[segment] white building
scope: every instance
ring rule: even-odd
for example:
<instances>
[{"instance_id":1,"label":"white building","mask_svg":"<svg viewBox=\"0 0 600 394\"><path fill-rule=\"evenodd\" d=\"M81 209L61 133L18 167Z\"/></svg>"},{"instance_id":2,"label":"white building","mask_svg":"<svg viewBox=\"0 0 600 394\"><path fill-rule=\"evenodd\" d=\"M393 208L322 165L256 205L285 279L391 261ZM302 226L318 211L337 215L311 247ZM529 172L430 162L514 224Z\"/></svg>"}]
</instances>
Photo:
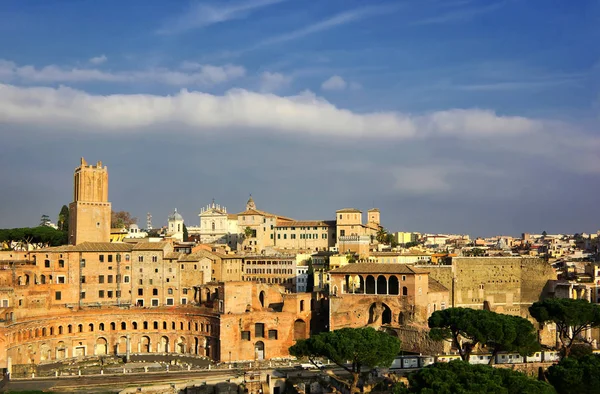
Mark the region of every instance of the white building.
<instances>
[{"instance_id":1,"label":"white building","mask_svg":"<svg viewBox=\"0 0 600 394\"><path fill-rule=\"evenodd\" d=\"M240 231L239 232L237 215L227 213L227 207L215 203L213 199L213 202L205 207L201 208L199 215L200 223L199 227L188 227L188 231L190 235L199 235L199 243L206 243L225 244L234 249L236 248Z\"/></svg>"},{"instance_id":2,"label":"white building","mask_svg":"<svg viewBox=\"0 0 600 394\"><path fill-rule=\"evenodd\" d=\"M137 224L132 224L129 226L128 233L126 237L126 238L133 239L140 239L147 238L148 234L147 232L141 230Z\"/></svg>"},{"instance_id":3,"label":"white building","mask_svg":"<svg viewBox=\"0 0 600 394\"><path fill-rule=\"evenodd\" d=\"M184 220L182 216L177 212L176 208L173 213L168 218L167 237L173 238L179 240L181 243L183 240L183 232Z\"/></svg>"}]
</instances>

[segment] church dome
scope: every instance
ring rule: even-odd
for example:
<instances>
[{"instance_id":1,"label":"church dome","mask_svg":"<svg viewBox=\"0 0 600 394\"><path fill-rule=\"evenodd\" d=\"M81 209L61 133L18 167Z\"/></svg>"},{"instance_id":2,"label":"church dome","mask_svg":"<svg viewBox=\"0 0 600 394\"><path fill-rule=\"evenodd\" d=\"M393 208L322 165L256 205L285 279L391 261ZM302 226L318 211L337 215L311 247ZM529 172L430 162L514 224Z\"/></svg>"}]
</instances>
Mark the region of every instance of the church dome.
<instances>
[{"instance_id":1,"label":"church dome","mask_svg":"<svg viewBox=\"0 0 600 394\"><path fill-rule=\"evenodd\" d=\"M183 218L177 211L177 209L175 209L173 213L173 214L170 215L169 218L170 221L182 221L183 219Z\"/></svg>"},{"instance_id":2,"label":"church dome","mask_svg":"<svg viewBox=\"0 0 600 394\"><path fill-rule=\"evenodd\" d=\"M256 208L256 206L254 201L253 199L251 194L246 205L246 209L249 210L255 210Z\"/></svg>"}]
</instances>

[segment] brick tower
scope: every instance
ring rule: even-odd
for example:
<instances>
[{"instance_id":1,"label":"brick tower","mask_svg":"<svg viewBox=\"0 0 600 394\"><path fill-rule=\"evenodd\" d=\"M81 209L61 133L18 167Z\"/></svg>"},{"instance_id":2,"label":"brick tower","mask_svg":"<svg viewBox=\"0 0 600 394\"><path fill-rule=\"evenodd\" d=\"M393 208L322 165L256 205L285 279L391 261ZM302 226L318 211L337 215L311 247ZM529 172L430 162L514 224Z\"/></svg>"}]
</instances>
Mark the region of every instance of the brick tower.
<instances>
[{"instance_id":1,"label":"brick tower","mask_svg":"<svg viewBox=\"0 0 600 394\"><path fill-rule=\"evenodd\" d=\"M108 175L107 168L102 166L100 161L95 165L88 165L82 157L80 166L75 169L74 176L74 195L73 202L69 204L69 244L76 245L85 242L110 242L111 212L111 204L108 200Z\"/></svg>"}]
</instances>

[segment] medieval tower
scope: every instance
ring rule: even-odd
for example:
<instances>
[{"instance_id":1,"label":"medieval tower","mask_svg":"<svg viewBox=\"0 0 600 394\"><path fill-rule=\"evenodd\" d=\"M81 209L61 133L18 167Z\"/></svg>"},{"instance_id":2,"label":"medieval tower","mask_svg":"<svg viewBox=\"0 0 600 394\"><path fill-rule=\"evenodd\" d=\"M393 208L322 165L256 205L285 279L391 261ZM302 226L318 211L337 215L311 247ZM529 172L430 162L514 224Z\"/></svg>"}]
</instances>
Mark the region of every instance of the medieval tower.
<instances>
[{"instance_id":1,"label":"medieval tower","mask_svg":"<svg viewBox=\"0 0 600 394\"><path fill-rule=\"evenodd\" d=\"M95 165L88 165L82 157L80 166L75 169L74 176L74 194L73 201L69 206L69 244L76 245L85 242L110 242L111 212L111 204L108 200L108 175L107 168L102 166L100 161Z\"/></svg>"}]
</instances>

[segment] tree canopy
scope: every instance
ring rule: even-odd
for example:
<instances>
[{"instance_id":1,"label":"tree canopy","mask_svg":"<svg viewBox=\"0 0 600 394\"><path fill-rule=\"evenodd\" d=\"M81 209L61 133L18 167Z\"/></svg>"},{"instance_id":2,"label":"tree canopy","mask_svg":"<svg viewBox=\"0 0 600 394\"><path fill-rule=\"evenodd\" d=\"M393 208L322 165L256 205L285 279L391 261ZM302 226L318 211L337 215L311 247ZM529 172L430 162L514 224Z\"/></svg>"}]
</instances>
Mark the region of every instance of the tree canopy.
<instances>
[{"instance_id":1,"label":"tree canopy","mask_svg":"<svg viewBox=\"0 0 600 394\"><path fill-rule=\"evenodd\" d=\"M593 394L600 393L600 356L589 354L579 358L569 357L563 359L557 364L550 367L547 372L548 381L554 386L558 393L563 394Z\"/></svg>"},{"instance_id":2,"label":"tree canopy","mask_svg":"<svg viewBox=\"0 0 600 394\"><path fill-rule=\"evenodd\" d=\"M130 225L137 223L137 217L132 217L130 213L126 211L111 211L111 228L129 228Z\"/></svg>"},{"instance_id":3,"label":"tree canopy","mask_svg":"<svg viewBox=\"0 0 600 394\"><path fill-rule=\"evenodd\" d=\"M492 354L490 364L494 362L495 356L499 351L516 351L523 355L531 354L540 349L535 329L531 323L526 319L516 316L500 314L491 311L466 308L450 308L434 312L429 319L430 337L435 340L450 340L458 350L461 357L464 361L468 361L473 349L478 345L488 349Z\"/></svg>"},{"instance_id":4,"label":"tree canopy","mask_svg":"<svg viewBox=\"0 0 600 394\"><path fill-rule=\"evenodd\" d=\"M55 229L47 226L37 226L39 227L24 228L0 229L0 243L6 243L6 245L10 250L11 244L16 243L25 250L27 250L29 245L34 244L41 244L45 246L59 246L67 243L67 233Z\"/></svg>"},{"instance_id":5,"label":"tree canopy","mask_svg":"<svg viewBox=\"0 0 600 394\"><path fill-rule=\"evenodd\" d=\"M69 209L67 205L63 205L59 213L57 222L58 228L61 231L65 231L68 235L69 223Z\"/></svg>"},{"instance_id":6,"label":"tree canopy","mask_svg":"<svg viewBox=\"0 0 600 394\"><path fill-rule=\"evenodd\" d=\"M187 228L185 224L183 224L183 240L184 242L188 242L189 238L189 236Z\"/></svg>"},{"instance_id":7,"label":"tree canopy","mask_svg":"<svg viewBox=\"0 0 600 394\"><path fill-rule=\"evenodd\" d=\"M456 360L449 363L436 363L420 370L408 376L409 387L399 387L393 391L398 394L413 393L436 394L464 394L495 393L518 394L555 394L556 392L550 384L529 377L522 373L508 369L491 367L484 365L473 365L463 361Z\"/></svg>"},{"instance_id":8,"label":"tree canopy","mask_svg":"<svg viewBox=\"0 0 600 394\"><path fill-rule=\"evenodd\" d=\"M558 298L551 298L534 303L529 309L531 315L540 323L544 324L550 322L555 323L559 337L564 349L564 355L568 357L572 347L576 341L586 329L600 326L600 306L590 303L586 300L580 299ZM580 339L585 341L585 337Z\"/></svg>"},{"instance_id":9,"label":"tree canopy","mask_svg":"<svg viewBox=\"0 0 600 394\"><path fill-rule=\"evenodd\" d=\"M350 382L336 376L337 380L346 385L352 393L358 392L358 384L362 366L366 366L370 368L390 366L400 350L400 340L383 332L368 327L366 328L345 328L329 332L324 332L306 339L297 341L289 350L290 354L297 357L306 357L314 363L315 357L325 357L352 375L352 381ZM351 365L345 365L349 361Z\"/></svg>"}]
</instances>

